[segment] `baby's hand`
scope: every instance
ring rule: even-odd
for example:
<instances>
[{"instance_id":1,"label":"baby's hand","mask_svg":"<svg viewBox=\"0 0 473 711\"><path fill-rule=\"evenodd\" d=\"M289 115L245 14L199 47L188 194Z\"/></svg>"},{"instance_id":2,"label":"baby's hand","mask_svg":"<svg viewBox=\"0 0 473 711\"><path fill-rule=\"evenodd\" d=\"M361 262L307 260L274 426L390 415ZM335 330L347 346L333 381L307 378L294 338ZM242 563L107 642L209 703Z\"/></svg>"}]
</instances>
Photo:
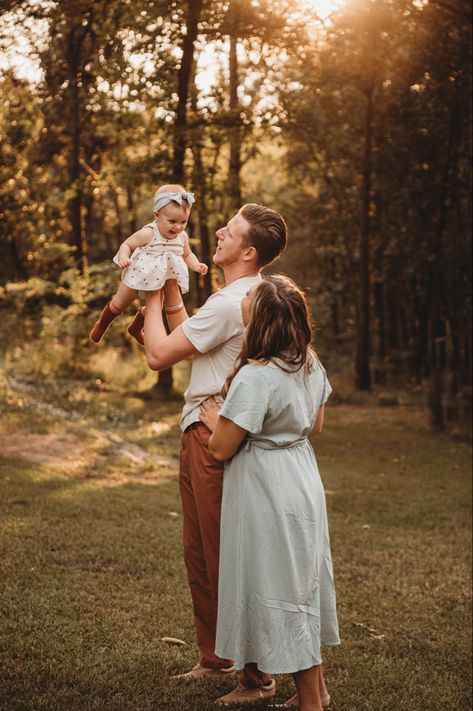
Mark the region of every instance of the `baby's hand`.
<instances>
[{"instance_id":1,"label":"baby's hand","mask_svg":"<svg viewBox=\"0 0 473 711\"><path fill-rule=\"evenodd\" d=\"M118 266L122 269L123 269L131 265L132 261L130 257L122 257L118 256Z\"/></svg>"},{"instance_id":2,"label":"baby's hand","mask_svg":"<svg viewBox=\"0 0 473 711\"><path fill-rule=\"evenodd\" d=\"M131 249L129 245L125 242L120 247L118 251L117 258L117 263L120 268L123 269L127 267L132 263L131 256Z\"/></svg>"},{"instance_id":3,"label":"baby's hand","mask_svg":"<svg viewBox=\"0 0 473 711\"><path fill-rule=\"evenodd\" d=\"M199 273L203 275L206 275L208 271L208 267L207 265L203 263L198 263L196 271Z\"/></svg>"}]
</instances>

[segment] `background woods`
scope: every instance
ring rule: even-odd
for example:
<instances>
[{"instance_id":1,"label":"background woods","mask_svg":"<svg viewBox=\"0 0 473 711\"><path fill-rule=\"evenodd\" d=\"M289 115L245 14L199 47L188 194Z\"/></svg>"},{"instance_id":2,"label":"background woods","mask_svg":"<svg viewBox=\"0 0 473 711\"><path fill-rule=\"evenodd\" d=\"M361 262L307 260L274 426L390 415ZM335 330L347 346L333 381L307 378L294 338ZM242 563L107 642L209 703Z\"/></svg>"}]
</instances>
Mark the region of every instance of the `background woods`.
<instances>
[{"instance_id":1,"label":"background woods","mask_svg":"<svg viewBox=\"0 0 473 711\"><path fill-rule=\"evenodd\" d=\"M197 194L189 231L200 259L211 264L215 230L245 201L263 202L281 211L289 223L290 245L277 265L310 291L325 359L344 355L356 389L422 387L433 425L438 428L465 413L471 394L471 241L471 25L470 6L465 0L357 0L344 5L327 20L317 16L316 5L297 0L163 1L159 0L31 1L2 2L0 41L5 52L1 81L0 128L0 233L2 344L4 358L40 372L53 366L62 373L90 371L94 351L86 342L91 322L118 280L111 260L120 242L150 218L153 193L158 183L172 179L183 183ZM195 279L188 308L201 304L219 282L213 269L207 279ZM116 350L137 358L132 346L116 328L108 340Z\"/></svg>"}]
</instances>

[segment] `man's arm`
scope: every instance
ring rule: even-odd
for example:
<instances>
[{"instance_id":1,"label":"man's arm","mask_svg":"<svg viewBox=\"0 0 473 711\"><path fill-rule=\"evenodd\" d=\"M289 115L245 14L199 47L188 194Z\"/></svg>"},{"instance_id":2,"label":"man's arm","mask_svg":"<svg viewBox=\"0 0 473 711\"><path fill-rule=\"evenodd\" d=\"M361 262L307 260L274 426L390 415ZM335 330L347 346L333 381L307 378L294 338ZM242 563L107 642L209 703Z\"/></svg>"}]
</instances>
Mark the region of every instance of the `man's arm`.
<instances>
[{"instance_id":1,"label":"man's arm","mask_svg":"<svg viewBox=\"0 0 473 711\"><path fill-rule=\"evenodd\" d=\"M153 370L163 370L197 353L197 349L192 344L185 335L181 325L167 335L162 316L163 298L162 290L146 293L146 306L144 332L145 352L149 367Z\"/></svg>"}]
</instances>

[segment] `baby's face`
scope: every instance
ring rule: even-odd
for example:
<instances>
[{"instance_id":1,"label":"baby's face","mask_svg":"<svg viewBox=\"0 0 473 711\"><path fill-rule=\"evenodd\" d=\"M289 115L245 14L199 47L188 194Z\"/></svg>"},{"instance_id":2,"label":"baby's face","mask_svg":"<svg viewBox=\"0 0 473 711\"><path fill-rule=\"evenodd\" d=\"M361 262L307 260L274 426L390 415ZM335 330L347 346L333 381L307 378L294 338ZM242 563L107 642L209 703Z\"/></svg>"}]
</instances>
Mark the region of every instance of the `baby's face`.
<instances>
[{"instance_id":1,"label":"baby's face","mask_svg":"<svg viewBox=\"0 0 473 711\"><path fill-rule=\"evenodd\" d=\"M160 209L161 210L153 212L160 234L166 239L174 239L178 234L184 230L187 224L191 208L186 205L181 205L172 202Z\"/></svg>"}]
</instances>

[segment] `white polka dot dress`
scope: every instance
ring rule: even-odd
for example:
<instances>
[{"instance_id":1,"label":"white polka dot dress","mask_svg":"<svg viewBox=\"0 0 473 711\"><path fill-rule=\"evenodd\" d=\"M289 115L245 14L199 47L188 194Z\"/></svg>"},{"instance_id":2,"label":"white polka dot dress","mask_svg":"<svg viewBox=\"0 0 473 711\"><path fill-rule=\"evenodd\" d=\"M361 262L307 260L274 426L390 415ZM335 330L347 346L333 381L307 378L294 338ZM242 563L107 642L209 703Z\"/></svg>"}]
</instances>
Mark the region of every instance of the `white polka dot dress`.
<instances>
[{"instance_id":1,"label":"white polka dot dress","mask_svg":"<svg viewBox=\"0 0 473 711\"><path fill-rule=\"evenodd\" d=\"M157 224L153 222L145 226L153 228L153 236L151 241L147 244L134 250L131 265L122 270L122 281L131 288L142 291L154 291L162 288L167 280L176 279L183 294L189 290L189 273L183 257L185 233L181 232L175 239L166 239L160 234ZM118 264L118 254L113 259L114 263Z\"/></svg>"}]
</instances>

